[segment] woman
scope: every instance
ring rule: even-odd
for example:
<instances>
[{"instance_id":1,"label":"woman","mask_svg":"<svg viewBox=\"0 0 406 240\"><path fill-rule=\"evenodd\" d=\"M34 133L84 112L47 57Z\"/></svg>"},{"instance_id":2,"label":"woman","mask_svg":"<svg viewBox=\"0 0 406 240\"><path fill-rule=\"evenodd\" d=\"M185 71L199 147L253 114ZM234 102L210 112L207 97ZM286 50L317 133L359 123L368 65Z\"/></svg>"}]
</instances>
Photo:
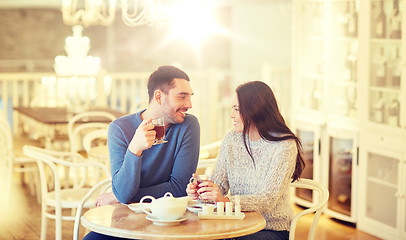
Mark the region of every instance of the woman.
<instances>
[{"instance_id":1,"label":"woman","mask_svg":"<svg viewBox=\"0 0 406 240\"><path fill-rule=\"evenodd\" d=\"M198 192L203 200L211 200L217 202L234 202L238 194L242 211L259 211L267 221L265 229L257 233L244 237L240 239L288 239L290 225L293 214L289 195L290 183L298 179L305 165L303 160L301 142L286 125L285 121L279 111L275 97L269 86L259 80L240 85L236 90L232 108L231 117L234 123L234 130L226 135L220 149L217 163L210 181L205 181L199 185L200 189L196 192L197 182L189 183L186 190L191 199L198 199ZM230 191L230 196L225 195Z\"/></svg>"}]
</instances>

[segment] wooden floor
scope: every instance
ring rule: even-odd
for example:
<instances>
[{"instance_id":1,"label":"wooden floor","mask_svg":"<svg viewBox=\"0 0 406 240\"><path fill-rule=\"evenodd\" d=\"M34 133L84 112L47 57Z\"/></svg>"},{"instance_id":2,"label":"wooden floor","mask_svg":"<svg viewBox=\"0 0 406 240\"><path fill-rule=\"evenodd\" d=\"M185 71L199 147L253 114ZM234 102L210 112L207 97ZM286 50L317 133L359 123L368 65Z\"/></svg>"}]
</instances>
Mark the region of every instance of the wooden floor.
<instances>
[{"instance_id":1,"label":"wooden floor","mask_svg":"<svg viewBox=\"0 0 406 240\"><path fill-rule=\"evenodd\" d=\"M31 240L40 238L41 221L41 206L37 202L35 197L31 196L28 187L21 184L20 179L14 178L9 203L0 215L0 240L17 239ZM375 240L379 239L356 229L352 226L339 221L330 219L325 216L322 216L318 225L316 236L317 240L329 239L334 240ZM301 240L307 239L307 231L313 216L304 216L299 222L296 234L296 239ZM73 226L73 222L63 221L63 235L62 239L72 239ZM47 239L54 239L54 222L48 219L48 226ZM4 206L5 196L1 195L2 201L0 207ZM83 237L85 230L81 228L80 238ZM295 212L301 209L295 206Z\"/></svg>"}]
</instances>

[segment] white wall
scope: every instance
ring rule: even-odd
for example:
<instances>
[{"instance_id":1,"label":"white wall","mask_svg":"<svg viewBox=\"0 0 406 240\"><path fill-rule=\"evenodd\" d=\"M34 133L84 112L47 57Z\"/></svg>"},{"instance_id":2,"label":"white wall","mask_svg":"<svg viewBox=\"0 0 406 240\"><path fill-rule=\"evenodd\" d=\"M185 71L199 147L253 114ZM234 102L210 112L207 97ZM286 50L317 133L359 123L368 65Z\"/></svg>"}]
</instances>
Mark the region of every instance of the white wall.
<instances>
[{"instance_id":1,"label":"white wall","mask_svg":"<svg viewBox=\"0 0 406 240\"><path fill-rule=\"evenodd\" d=\"M264 62L266 62L271 66L290 66L291 56L291 1L285 0L251 0L249 1L240 1L234 5L232 13L232 30L236 37L231 45L231 69L236 72L245 72L249 74L251 78L244 81L253 80L261 80L261 69Z\"/></svg>"}]
</instances>

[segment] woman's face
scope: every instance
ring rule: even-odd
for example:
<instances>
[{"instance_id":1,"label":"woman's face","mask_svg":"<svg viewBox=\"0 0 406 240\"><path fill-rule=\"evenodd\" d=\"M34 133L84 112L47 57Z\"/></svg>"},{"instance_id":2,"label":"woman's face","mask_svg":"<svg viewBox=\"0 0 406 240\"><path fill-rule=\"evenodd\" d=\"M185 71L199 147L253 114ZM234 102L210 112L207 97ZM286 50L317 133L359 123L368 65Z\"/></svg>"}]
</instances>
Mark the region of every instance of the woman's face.
<instances>
[{"instance_id":1,"label":"woman's face","mask_svg":"<svg viewBox=\"0 0 406 240\"><path fill-rule=\"evenodd\" d=\"M230 116L233 121L234 129L235 132L243 132L244 125L243 124L239 110L239 105L237 97L237 94L234 94L234 95L232 103L232 107Z\"/></svg>"}]
</instances>

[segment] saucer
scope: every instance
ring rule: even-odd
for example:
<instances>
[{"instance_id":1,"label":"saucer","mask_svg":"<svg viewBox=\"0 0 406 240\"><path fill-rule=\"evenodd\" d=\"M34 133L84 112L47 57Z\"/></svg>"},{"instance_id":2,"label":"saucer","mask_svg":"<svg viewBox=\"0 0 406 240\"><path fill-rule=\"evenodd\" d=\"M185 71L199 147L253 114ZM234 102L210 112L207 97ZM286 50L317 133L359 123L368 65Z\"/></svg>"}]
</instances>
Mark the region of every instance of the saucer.
<instances>
[{"instance_id":1,"label":"saucer","mask_svg":"<svg viewBox=\"0 0 406 240\"><path fill-rule=\"evenodd\" d=\"M153 222L154 224L159 225L176 225L183 221L187 219L188 218L184 215L179 218L180 219L174 220L163 220L159 219L152 215L147 215L146 218L147 219Z\"/></svg>"},{"instance_id":2,"label":"saucer","mask_svg":"<svg viewBox=\"0 0 406 240\"><path fill-rule=\"evenodd\" d=\"M127 205L130 209L131 210L135 212L136 213L144 213L143 209L141 208L141 204L139 203L132 203ZM146 210L149 211L150 209L150 203L143 203Z\"/></svg>"},{"instance_id":3,"label":"saucer","mask_svg":"<svg viewBox=\"0 0 406 240\"><path fill-rule=\"evenodd\" d=\"M191 204L187 206L187 208L189 211L194 213L197 214L201 212L202 212L203 206L206 205L213 205L215 209L217 207L216 204L209 204L197 203L193 203L195 204Z\"/></svg>"}]
</instances>

